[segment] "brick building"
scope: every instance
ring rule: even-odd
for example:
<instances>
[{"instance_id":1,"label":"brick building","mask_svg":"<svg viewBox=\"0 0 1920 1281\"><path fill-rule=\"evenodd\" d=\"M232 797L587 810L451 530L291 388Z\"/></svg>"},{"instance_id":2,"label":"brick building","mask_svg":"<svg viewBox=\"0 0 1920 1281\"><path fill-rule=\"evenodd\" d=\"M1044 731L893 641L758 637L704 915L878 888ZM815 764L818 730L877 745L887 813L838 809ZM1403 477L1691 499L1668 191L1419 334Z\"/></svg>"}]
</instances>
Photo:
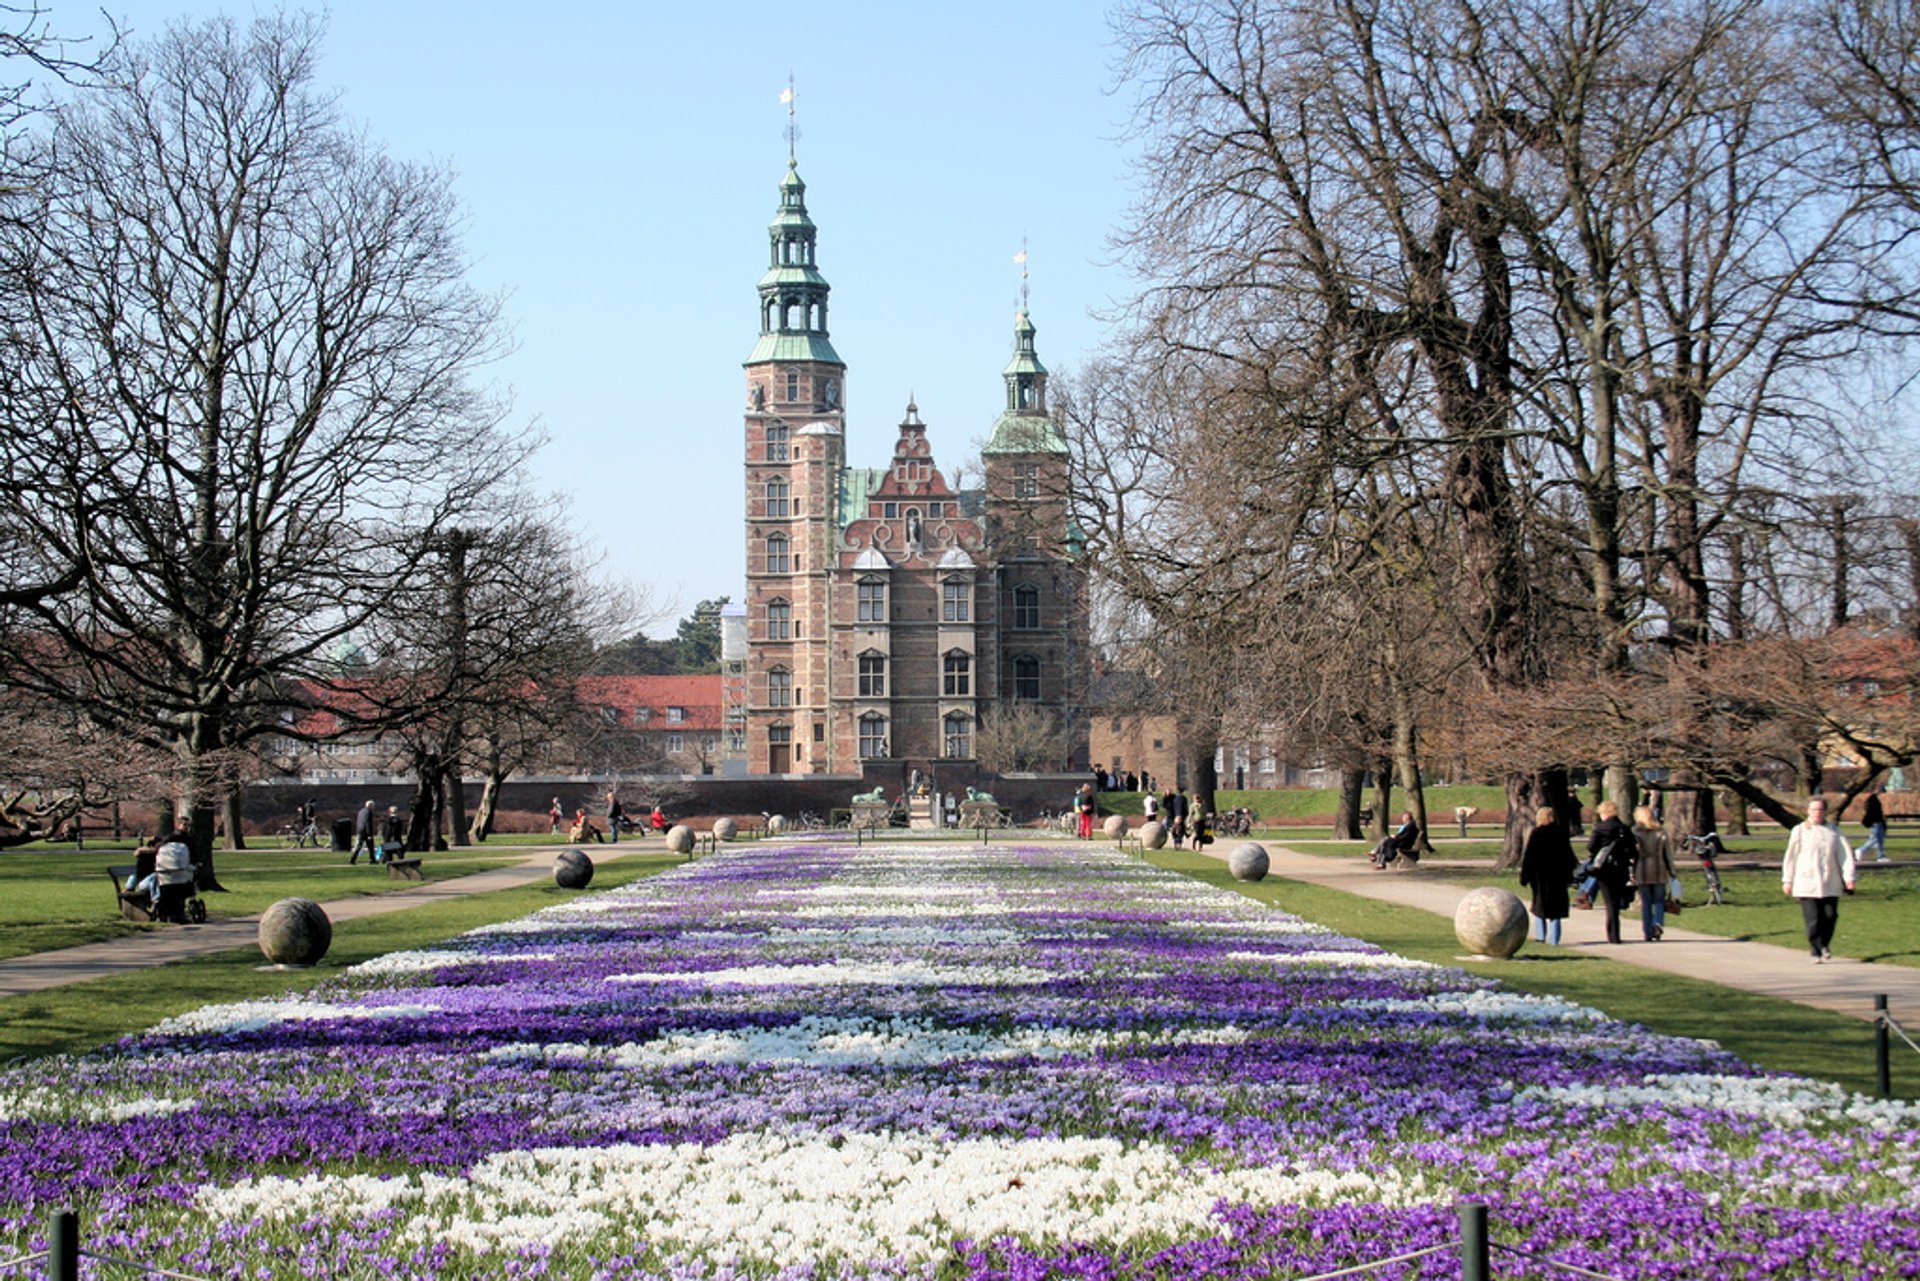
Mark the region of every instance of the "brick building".
<instances>
[{"instance_id":1,"label":"brick building","mask_svg":"<svg viewBox=\"0 0 1920 1281\"><path fill-rule=\"evenodd\" d=\"M935 464L917 406L908 403L889 466L850 468L845 457L846 366L828 339L828 284L816 265L816 229L805 208L805 188L791 159L770 231L770 265L759 285L759 338L746 362L745 432L747 657L744 666L747 767L756 774L856 773L879 764L932 771L934 764L973 766L980 723L1002 704L1028 703L1048 711L1063 731L1063 769L1086 765L1087 593L1067 504L1068 450L1046 406L1046 379L1025 309L1016 316L1013 357L1003 373L1007 401L982 457L983 489L955 492Z\"/></svg>"}]
</instances>

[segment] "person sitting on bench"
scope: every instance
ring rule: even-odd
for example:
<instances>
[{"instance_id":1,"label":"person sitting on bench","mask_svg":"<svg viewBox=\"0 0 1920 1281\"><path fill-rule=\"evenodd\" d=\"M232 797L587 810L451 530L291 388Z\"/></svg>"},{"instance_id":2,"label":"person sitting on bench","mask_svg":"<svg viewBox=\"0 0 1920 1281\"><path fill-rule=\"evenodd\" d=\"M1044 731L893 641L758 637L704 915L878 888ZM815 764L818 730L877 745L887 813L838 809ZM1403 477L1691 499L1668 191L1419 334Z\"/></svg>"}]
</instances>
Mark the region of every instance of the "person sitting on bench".
<instances>
[{"instance_id":1,"label":"person sitting on bench","mask_svg":"<svg viewBox=\"0 0 1920 1281\"><path fill-rule=\"evenodd\" d=\"M604 839L602 834L586 815L584 809L577 809L575 815L573 824L568 837L569 843L599 843Z\"/></svg>"},{"instance_id":2,"label":"person sitting on bench","mask_svg":"<svg viewBox=\"0 0 1920 1281\"><path fill-rule=\"evenodd\" d=\"M185 901L193 896L195 876L187 833L176 828L156 850L154 858L156 889L153 896L155 920L185 922Z\"/></svg>"},{"instance_id":3,"label":"person sitting on bench","mask_svg":"<svg viewBox=\"0 0 1920 1281\"><path fill-rule=\"evenodd\" d=\"M1396 832L1384 838L1376 847L1371 856L1371 861L1376 869L1384 869L1390 866L1396 858L1404 856L1409 862L1417 861L1420 831L1410 811L1402 814L1402 825Z\"/></svg>"}]
</instances>

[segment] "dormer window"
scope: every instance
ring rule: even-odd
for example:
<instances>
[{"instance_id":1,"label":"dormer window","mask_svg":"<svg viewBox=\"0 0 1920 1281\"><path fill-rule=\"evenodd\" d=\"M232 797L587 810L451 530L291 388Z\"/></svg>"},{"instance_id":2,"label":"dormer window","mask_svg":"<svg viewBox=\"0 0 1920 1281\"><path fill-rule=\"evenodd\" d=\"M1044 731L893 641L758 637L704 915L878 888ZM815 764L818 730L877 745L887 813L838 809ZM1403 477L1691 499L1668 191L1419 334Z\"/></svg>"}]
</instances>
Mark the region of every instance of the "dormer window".
<instances>
[{"instance_id":1,"label":"dormer window","mask_svg":"<svg viewBox=\"0 0 1920 1281\"><path fill-rule=\"evenodd\" d=\"M666 710L666 718L669 723L684 723L686 719L686 708L682 706L669 706Z\"/></svg>"}]
</instances>

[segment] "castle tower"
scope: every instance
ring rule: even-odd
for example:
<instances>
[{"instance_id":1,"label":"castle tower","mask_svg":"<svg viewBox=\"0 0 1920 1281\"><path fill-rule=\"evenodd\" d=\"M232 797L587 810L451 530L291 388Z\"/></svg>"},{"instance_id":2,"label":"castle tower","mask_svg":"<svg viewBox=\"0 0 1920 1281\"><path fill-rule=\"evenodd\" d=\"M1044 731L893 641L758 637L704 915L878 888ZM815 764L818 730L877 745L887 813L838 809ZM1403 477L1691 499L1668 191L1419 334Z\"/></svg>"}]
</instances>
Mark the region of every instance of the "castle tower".
<instances>
[{"instance_id":1,"label":"castle tower","mask_svg":"<svg viewBox=\"0 0 1920 1281\"><path fill-rule=\"evenodd\" d=\"M769 229L770 263L758 286L760 335L746 362L745 467L746 472L748 657L745 670L748 768L761 773L818 772L828 768L828 709L832 679L827 618L844 462L844 366L828 339L828 284L817 268L817 231L805 208L805 187L791 153L787 173L779 187L779 207Z\"/></svg>"},{"instance_id":2,"label":"castle tower","mask_svg":"<svg viewBox=\"0 0 1920 1281\"><path fill-rule=\"evenodd\" d=\"M1024 306L1016 313L1013 357L1003 372L1006 400L982 455L985 475L984 526L994 571L996 602L998 696L1003 703L1032 703L1054 711L1064 732L1066 763L1077 769L1085 765L1088 628L1085 575L1079 564L1081 543L1068 506L1069 446L1047 407L1047 372L1034 346L1036 330Z\"/></svg>"}]
</instances>

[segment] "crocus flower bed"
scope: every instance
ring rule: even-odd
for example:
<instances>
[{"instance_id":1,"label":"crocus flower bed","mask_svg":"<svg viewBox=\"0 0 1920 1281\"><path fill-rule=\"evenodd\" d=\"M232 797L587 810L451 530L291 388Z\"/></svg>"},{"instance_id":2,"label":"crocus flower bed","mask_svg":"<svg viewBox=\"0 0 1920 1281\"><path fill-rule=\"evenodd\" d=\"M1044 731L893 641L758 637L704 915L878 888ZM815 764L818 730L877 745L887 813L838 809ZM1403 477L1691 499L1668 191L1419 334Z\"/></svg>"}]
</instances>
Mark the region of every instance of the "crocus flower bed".
<instances>
[{"instance_id":1,"label":"crocus flower bed","mask_svg":"<svg viewBox=\"0 0 1920 1281\"><path fill-rule=\"evenodd\" d=\"M199 1010L101 1053L0 1074L0 1259L37 1246L51 1208L80 1209L89 1250L217 1277L1099 1278L1301 1276L1445 1242L1458 1198L1487 1201L1501 1253L1497 1275L1547 1277L1550 1258L1621 1278L1920 1277L1920 1110L1753 1070L1712 1045L1652 1035L1563 1002L1513 994L1467 974L1394 956L1099 847L759 846L469 935L435 951L385 956L295 1000ZM1459 1264L1441 1253L1373 1275L1455 1277Z\"/></svg>"}]
</instances>

